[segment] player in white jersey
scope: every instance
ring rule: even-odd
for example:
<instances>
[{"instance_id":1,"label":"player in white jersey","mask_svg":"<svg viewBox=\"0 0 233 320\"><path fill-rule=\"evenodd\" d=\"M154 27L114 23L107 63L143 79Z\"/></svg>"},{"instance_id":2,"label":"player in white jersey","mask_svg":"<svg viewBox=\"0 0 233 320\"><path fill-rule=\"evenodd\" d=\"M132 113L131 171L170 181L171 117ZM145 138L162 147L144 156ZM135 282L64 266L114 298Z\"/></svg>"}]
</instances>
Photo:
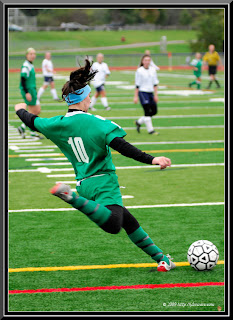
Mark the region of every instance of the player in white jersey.
<instances>
[{"instance_id":1,"label":"player in white jersey","mask_svg":"<svg viewBox=\"0 0 233 320\"><path fill-rule=\"evenodd\" d=\"M37 96L39 100L47 87L50 85L51 89L51 91L50 91L54 100L59 100L58 95L57 97L57 92L55 88L55 84L54 82L53 75L55 72L53 68L53 64L51 60L51 54L50 52L46 52L45 54L45 58L42 63L42 71L44 78L44 82L41 88L39 89L38 94Z\"/></svg>"},{"instance_id":2,"label":"player in white jersey","mask_svg":"<svg viewBox=\"0 0 233 320\"><path fill-rule=\"evenodd\" d=\"M156 70L156 71L161 69L153 62L152 57L151 59L150 66L154 67ZM145 50L145 55L147 55L151 57L151 55L150 50Z\"/></svg>"},{"instance_id":3,"label":"player in white jersey","mask_svg":"<svg viewBox=\"0 0 233 320\"><path fill-rule=\"evenodd\" d=\"M137 128L138 133L140 133L140 128L143 123L146 125L147 130L149 134L154 134L158 135L159 133L154 130L152 123L152 116L157 113L157 107L158 97L157 86L159 82L157 77L157 73L154 67L150 66L151 61L151 57L148 55L144 55L141 60L140 68L137 69L135 77L135 83L136 89L135 87L134 103L138 103L138 96L142 106L144 110L144 116L140 117L135 123Z\"/></svg>"},{"instance_id":4,"label":"player in white jersey","mask_svg":"<svg viewBox=\"0 0 233 320\"><path fill-rule=\"evenodd\" d=\"M94 111L96 110L94 107L98 97L101 96L101 101L106 110L110 110L110 109L106 95L105 87L104 86L106 78L106 77L110 75L110 72L108 66L104 61L103 63L104 57L103 53L98 53L96 57L97 62L93 62L92 69L93 71L98 70L98 72L95 76L92 83L95 87L96 91L94 95L91 99L91 101L90 110Z\"/></svg>"}]
</instances>

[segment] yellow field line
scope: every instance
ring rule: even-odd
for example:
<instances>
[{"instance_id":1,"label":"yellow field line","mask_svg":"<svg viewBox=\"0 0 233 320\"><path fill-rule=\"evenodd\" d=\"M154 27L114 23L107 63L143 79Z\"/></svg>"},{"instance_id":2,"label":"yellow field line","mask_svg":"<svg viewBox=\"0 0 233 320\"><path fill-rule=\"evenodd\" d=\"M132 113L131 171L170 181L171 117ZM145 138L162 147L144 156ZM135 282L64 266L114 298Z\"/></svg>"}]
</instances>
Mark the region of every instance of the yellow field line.
<instances>
[{"instance_id":1,"label":"yellow field line","mask_svg":"<svg viewBox=\"0 0 233 320\"><path fill-rule=\"evenodd\" d=\"M142 152L151 153L157 153L174 152L201 152L218 151L224 151L224 148L208 148L204 149L177 149L159 150L145 150ZM9 155L9 158L20 157L19 155ZM120 154L116 151L114 151L110 153L113 154ZM64 156L64 154L60 153L55 156ZM38 155L34 154L36 155L30 155L30 157L38 157ZM27 155L24 156L27 157ZM40 157L42 157L41 155ZM48 157L47 155L46 157Z\"/></svg>"},{"instance_id":2,"label":"yellow field line","mask_svg":"<svg viewBox=\"0 0 233 320\"><path fill-rule=\"evenodd\" d=\"M156 263L141 263L137 264L120 264L100 265L93 265L75 266L45 267L38 267L18 268L11 268L7 271L10 273L15 272L24 272L45 271L65 271L84 270L103 269L124 268L138 268L155 267L159 264ZM187 266L191 265L187 262L175 262L175 265L179 267ZM224 260L219 260L217 264L222 265L220 264L224 264Z\"/></svg>"}]
</instances>

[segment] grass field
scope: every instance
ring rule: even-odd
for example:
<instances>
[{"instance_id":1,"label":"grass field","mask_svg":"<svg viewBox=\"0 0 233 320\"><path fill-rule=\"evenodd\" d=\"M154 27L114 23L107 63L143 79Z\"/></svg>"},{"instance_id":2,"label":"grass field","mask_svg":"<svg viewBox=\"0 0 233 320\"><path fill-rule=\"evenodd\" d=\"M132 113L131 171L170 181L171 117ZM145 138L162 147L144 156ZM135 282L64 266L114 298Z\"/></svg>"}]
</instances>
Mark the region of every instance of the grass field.
<instances>
[{"instance_id":1,"label":"grass field","mask_svg":"<svg viewBox=\"0 0 233 320\"><path fill-rule=\"evenodd\" d=\"M64 31L36 32L17 32L19 33L11 32L9 34L9 50L10 54L21 51L24 53L26 47L33 47L37 50L43 51L44 50L69 49L81 47L82 48L119 45L124 44L130 44L160 41L161 37L166 33L167 41L176 40L184 40L188 43L196 38L196 31L192 30L169 30L157 30L153 31L143 30L124 30L120 31L69 31L68 33ZM116 53L140 53L145 51L135 51L141 48L133 49L133 52L118 52L118 48ZM181 52L179 45L172 45L174 52ZM159 46L154 46L151 53L159 53ZM120 42L122 36L126 37L124 43ZM184 52L189 52L189 50Z\"/></svg>"},{"instance_id":2,"label":"grass field","mask_svg":"<svg viewBox=\"0 0 233 320\"><path fill-rule=\"evenodd\" d=\"M116 311L154 311L171 312L182 311L217 312L219 306L225 312L224 279L224 102L211 100L224 98L223 73L219 72L221 89L204 90L198 93L187 87L193 76L189 71L170 72L159 71L158 76L160 81L158 113L152 121L160 136L150 136L143 127L139 135L135 129L134 122L142 113L142 106L133 104L134 71L120 71L112 73L106 85L111 111L106 113L98 100L96 114L109 118L121 125L127 133L126 140L143 150L154 155L163 155L171 158L172 166L163 171L156 167L148 166L122 156L112 150L112 155L124 199L124 204L137 219L156 244L172 256L177 264L177 268L167 273L156 273L156 264L147 255L132 244L123 229L117 236L105 233L81 213L71 209L69 205L50 195L49 190L57 181L66 181L75 189L75 182L72 167L53 143L46 139L42 140L20 139L15 128L21 123L14 112L14 104L22 101L18 88L18 74L10 74L9 84L9 291L9 311L61 311L68 312L95 311L99 312ZM200 239L212 240L220 252L219 263L212 271L197 272L187 264L187 251L191 243ZM41 104L42 108L41 117L50 117L66 113L66 104L52 101L48 88L42 97ZM60 90L65 81L66 73L59 73L55 83L60 96ZM208 77L204 73L202 88L207 87ZM43 79L37 77L37 89L41 86ZM12 290L29 290L19 294ZM34 290L45 289L37 294ZM160 285L153 288L147 285Z\"/></svg>"}]
</instances>

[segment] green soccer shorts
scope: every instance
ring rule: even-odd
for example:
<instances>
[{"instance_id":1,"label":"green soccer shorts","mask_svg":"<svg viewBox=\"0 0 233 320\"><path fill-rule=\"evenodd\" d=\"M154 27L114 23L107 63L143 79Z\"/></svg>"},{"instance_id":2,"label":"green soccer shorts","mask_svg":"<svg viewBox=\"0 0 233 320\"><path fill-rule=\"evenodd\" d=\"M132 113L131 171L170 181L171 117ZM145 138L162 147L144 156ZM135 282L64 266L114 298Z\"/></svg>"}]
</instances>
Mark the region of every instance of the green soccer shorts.
<instances>
[{"instance_id":1,"label":"green soccer shorts","mask_svg":"<svg viewBox=\"0 0 233 320\"><path fill-rule=\"evenodd\" d=\"M36 88L29 88L28 91L31 95L32 96L32 100L29 102L26 98L26 93L22 90L21 89L21 94L24 100L27 105L34 106L36 105L37 97L37 93Z\"/></svg>"},{"instance_id":2,"label":"green soccer shorts","mask_svg":"<svg viewBox=\"0 0 233 320\"><path fill-rule=\"evenodd\" d=\"M96 202L105 206L108 205L118 205L123 207L122 194L121 196L120 188L117 175L114 173L108 173L103 175L97 176L93 176L82 181L81 182L80 186L76 186L77 191L80 196L90 200L96 201Z\"/></svg>"}]
</instances>

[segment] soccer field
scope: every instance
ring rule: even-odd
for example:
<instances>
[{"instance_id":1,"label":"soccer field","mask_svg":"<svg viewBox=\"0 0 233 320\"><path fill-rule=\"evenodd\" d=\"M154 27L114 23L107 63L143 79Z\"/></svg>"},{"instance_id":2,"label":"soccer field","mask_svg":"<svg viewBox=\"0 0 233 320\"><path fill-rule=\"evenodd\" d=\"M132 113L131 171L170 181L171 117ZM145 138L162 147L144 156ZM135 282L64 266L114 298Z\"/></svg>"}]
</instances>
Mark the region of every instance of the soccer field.
<instances>
[{"instance_id":1,"label":"soccer field","mask_svg":"<svg viewBox=\"0 0 233 320\"><path fill-rule=\"evenodd\" d=\"M104 111L99 99L94 113L110 119L120 125L127 133L126 140L141 149L153 155L169 157L173 163L171 167L161 171L158 167L145 165L123 156L112 150L112 155L121 188L124 204L137 219L143 228L160 248L174 258L177 268L167 273L157 272L154 261L130 242L124 230L115 236L104 232L80 212L50 194L49 190L57 181L64 181L75 188L75 179L71 165L58 148L49 140L32 140L28 138L21 139L16 129L20 122L14 111L14 105L22 100L18 87L19 83L19 74L13 73L9 75L9 271L9 311L99 311L142 311L225 311L224 284L224 108L224 87L223 72L218 73L221 89L204 90L208 83L207 71L203 75L202 92L187 88L189 83L193 78L191 71L158 71L159 93L158 113L153 119L153 125L160 135L151 137L143 127L140 134L136 132L134 121L143 114L141 106L133 103L134 87L134 71L112 71L106 83L106 88L111 111ZM194 241L201 239L209 240L214 243L219 251L219 262L212 271L197 272L187 263L187 250ZM65 102L54 102L47 88L41 99L41 117L50 117L66 113L67 108ZM69 73L56 73L55 82L59 95ZM37 89L42 85L42 77L38 74Z\"/></svg>"}]
</instances>

